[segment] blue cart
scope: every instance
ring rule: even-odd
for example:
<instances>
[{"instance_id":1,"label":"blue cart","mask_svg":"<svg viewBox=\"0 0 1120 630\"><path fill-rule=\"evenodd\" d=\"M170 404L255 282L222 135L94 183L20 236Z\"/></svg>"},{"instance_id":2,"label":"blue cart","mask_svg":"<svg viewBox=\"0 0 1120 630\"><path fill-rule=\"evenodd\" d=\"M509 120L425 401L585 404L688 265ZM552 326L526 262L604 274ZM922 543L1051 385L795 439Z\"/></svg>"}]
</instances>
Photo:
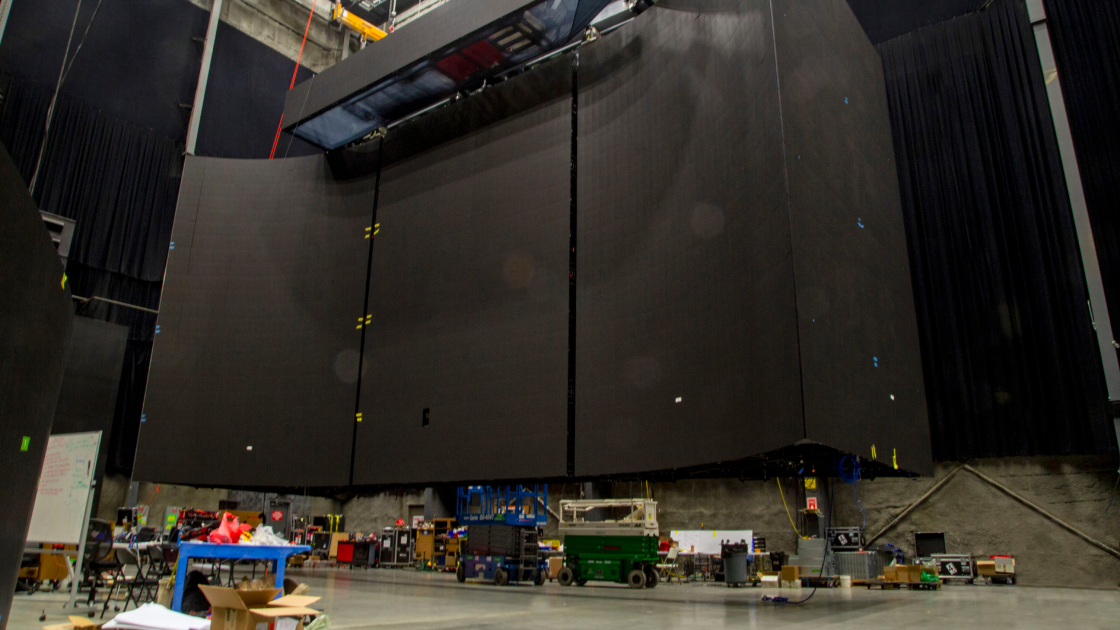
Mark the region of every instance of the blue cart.
<instances>
[{"instance_id":1,"label":"blue cart","mask_svg":"<svg viewBox=\"0 0 1120 630\"><path fill-rule=\"evenodd\" d=\"M547 574L547 562L539 558L529 560L530 566L526 566L527 559L508 556L484 556L468 554L461 556L456 573L458 582L464 582L468 579L492 580L495 585L503 586L509 583L529 582L538 586L544 584Z\"/></svg>"},{"instance_id":2,"label":"blue cart","mask_svg":"<svg viewBox=\"0 0 1120 630\"><path fill-rule=\"evenodd\" d=\"M467 525L467 535L456 572L459 583L470 579L492 580L496 585L527 582L542 585L547 578L547 562L539 552L537 528L547 521L547 486L503 486L499 487L474 486L459 489L457 505L457 522Z\"/></svg>"}]
</instances>

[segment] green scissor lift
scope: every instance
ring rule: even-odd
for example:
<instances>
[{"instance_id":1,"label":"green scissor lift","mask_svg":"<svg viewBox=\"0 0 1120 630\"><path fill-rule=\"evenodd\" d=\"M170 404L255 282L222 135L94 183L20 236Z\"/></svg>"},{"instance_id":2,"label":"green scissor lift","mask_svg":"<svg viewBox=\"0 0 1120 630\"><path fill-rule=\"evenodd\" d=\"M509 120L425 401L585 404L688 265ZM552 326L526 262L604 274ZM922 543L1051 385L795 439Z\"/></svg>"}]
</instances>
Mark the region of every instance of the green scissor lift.
<instances>
[{"instance_id":1,"label":"green scissor lift","mask_svg":"<svg viewBox=\"0 0 1120 630\"><path fill-rule=\"evenodd\" d=\"M559 528L564 544L564 566L555 577L562 586L583 585L589 580L606 581L627 584L632 588L653 588L658 584L659 544L656 516L656 502L642 499L562 501ZM587 520L588 513L596 512L600 520Z\"/></svg>"},{"instance_id":2,"label":"green scissor lift","mask_svg":"<svg viewBox=\"0 0 1120 630\"><path fill-rule=\"evenodd\" d=\"M657 537L644 535L634 536L582 536L569 534L565 539L564 566L556 576L560 584L566 586L574 584L582 585L591 580L607 581L627 584L632 588L654 588L659 581L657 566L659 562Z\"/></svg>"}]
</instances>

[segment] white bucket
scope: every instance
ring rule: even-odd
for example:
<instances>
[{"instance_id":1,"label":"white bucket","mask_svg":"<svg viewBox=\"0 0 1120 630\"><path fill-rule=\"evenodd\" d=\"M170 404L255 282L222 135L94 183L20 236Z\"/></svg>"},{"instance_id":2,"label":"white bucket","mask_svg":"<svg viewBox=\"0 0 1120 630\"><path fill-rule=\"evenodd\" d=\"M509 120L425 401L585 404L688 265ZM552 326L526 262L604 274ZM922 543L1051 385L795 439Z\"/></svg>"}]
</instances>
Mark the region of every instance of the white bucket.
<instances>
[{"instance_id":1,"label":"white bucket","mask_svg":"<svg viewBox=\"0 0 1120 630\"><path fill-rule=\"evenodd\" d=\"M840 581L840 588L846 588L850 589L852 585L851 580L851 575L839 575Z\"/></svg>"}]
</instances>

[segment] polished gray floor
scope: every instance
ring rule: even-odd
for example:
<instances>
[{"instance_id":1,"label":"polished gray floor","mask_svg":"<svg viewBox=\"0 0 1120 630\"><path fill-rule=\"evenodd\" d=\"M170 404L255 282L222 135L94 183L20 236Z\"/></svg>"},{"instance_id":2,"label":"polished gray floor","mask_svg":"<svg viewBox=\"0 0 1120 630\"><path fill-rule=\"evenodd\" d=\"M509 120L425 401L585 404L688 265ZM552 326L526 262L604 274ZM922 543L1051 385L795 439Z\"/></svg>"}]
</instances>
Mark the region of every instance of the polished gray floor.
<instances>
[{"instance_id":1,"label":"polished gray floor","mask_svg":"<svg viewBox=\"0 0 1120 630\"><path fill-rule=\"evenodd\" d=\"M621 586L590 583L584 587L563 588L558 585L497 587L481 583L458 584L452 574L421 573L410 570L328 570L290 572L290 576L311 586L311 594L324 597L315 607L324 609L331 617L331 628L356 630L399 626L412 629L481 628L608 628L639 627L651 629L725 627L748 628L810 628L981 630L1016 628L1120 629L1120 591L993 586L947 586L938 592L869 590L865 588L818 590L813 598L803 605L776 605L759 601L764 594L781 594L797 600L809 595L812 590L730 589L718 583L663 584L652 590L634 591ZM8 629L39 628L37 618L43 607L58 606L65 597L41 593L34 596L16 595Z\"/></svg>"}]
</instances>

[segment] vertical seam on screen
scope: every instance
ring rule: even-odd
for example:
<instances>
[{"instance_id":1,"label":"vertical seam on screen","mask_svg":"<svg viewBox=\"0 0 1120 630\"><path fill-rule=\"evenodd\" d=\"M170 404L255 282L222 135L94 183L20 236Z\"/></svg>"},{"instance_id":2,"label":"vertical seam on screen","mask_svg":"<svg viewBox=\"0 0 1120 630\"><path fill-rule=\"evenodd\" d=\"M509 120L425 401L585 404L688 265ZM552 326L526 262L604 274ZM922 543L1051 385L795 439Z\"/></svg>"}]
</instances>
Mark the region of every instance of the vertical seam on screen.
<instances>
[{"instance_id":1,"label":"vertical seam on screen","mask_svg":"<svg viewBox=\"0 0 1120 630\"><path fill-rule=\"evenodd\" d=\"M349 477L348 485L354 486L354 473L356 457L357 415L360 411L361 392L366 332L370 324L364 323L369 311L370 284L372 276L372 260L374 244L376 239L376 225L379 200L379 192L381 176L382 154L384 146L384 135L379 137L378 153L370 225L370 240L367 257L367 271L363 307L360 318L363 322L360 337L356 387L354 415L351 419L352 429L352 438Z\"/></svg>"},{"instance_id":2,"label":"vertical seam on screen","mask_svg":"<svg viewBox=\"0 0 1120 630\"><path fill-rule=\"evenodd\" d=\"M576 303L576 284L577 194L577 154L578 132L578 79L579 49L573 52L572 69L571 120L570 139L570 189L569 224L570 228L569 247L569 311L568 334L568 376L566 473L570 477L575 475L575 367Z\"/></svg>"},{"instance_id":3,"label":"vertical seam on screen","mask_svg":"<svg viewBox=\"0 0 1120 630\"><path fill-rule=\"evenodd\" d=\"M781 93L780 70L779 66L775 17L773 6L773 0L769 0L774 57L775 75L777 90L782 154L783 158L783 172L785 183L785 199L787 207L787 225L789 229L789 255L791 263L791 274L793 282L794 318L797 344L797 358L799 374L799 385L802 420L803 438L807 438L807 419L805 409L804 378L804 369L801 352L802 348L800 333L799 311L797 299L797 286L793 244L792 216L790 206L790 193L788 169L788 159L784 129L784 116Z\"/></svg>"},{"instance_id":4,"label":"vertical seam on screen","mask_svg":"<svg viewBox=\"0 0 1120 630\"><path fill-rule=\"evenodd\" d=\"M139 436L142 431L146 412L146 399L149 391L146 377L144 394L141 403L141 421L138 425L133 455L132 470L129 474L130 487L134 478L139 449ZM170 255L170 244L169 246L161 281L161 293L156 308L156 319L153 325L153 334L152 347L148 358L150 375L151 360L154 356L155 341L154 336L155 326L159 326L159 318L165 293L162 289L166 286L167 271ZM201 206L201 200L205 187L205 181L206 169L204 164L202 169L201 182L193 220L191 240L191 247L188 257L187 269L189 270L193 254L194 238L197 230L198 216L198 211ZM172 217L172 238L174 235L174 227L178 206L178 199L183 195L182 179L186 169L186 155L185 153L180 171L180 185L176 203L176 211ZM189 374L193 374L194 368L197 367L198 359L197 359ZM180 324L182 320L182 311L180 311L179 320L175 324Z\"/></svg>"}]
</instances>

